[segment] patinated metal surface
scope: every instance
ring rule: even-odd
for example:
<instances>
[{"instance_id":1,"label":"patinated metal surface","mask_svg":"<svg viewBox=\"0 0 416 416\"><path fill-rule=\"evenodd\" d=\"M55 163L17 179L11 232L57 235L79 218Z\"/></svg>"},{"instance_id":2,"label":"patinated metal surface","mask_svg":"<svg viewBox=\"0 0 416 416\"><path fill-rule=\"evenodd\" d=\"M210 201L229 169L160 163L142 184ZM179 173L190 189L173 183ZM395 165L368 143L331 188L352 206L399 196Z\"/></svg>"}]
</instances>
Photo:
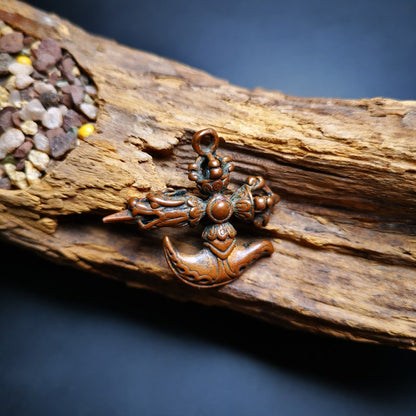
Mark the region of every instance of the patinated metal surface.
<instances>
[{"instance_id":1,"label":"patinated metal surface","mask_svg":"<svg viewBox=\"0 0 416 416\"><path fill-rule=\"evenodd\" d=\"M243 245L237 244L235 227L229 222L232 216L244 221L254 223L258 228L267 225L273 208L280 198L266 185L262 176L250 176L240 188L232 194L226 190L229 183L229 177L234 168L231 158L227 156L220 156L216 154L220 139L214 129L205 129L193 134L192 147L199 156L188 168L188 178L196 183L200 196L189 194L185 189L175 190L170 188L156 192L151 192L144 199L133 198L129 199L127 209L105 217L103 222L135 221L141 229L149 230L161 227L169 227L194 226L204 220L209 220L202 234L204 248L197 254L184 254L175 249L168 236L164 236L163 243L166 260L174 274L183 281L188 284L200 287L213 287L226 284L239 277L246 268L258 259L273 252L273 246L270 241L262 240Z\"/></svg>"}]
</instances>

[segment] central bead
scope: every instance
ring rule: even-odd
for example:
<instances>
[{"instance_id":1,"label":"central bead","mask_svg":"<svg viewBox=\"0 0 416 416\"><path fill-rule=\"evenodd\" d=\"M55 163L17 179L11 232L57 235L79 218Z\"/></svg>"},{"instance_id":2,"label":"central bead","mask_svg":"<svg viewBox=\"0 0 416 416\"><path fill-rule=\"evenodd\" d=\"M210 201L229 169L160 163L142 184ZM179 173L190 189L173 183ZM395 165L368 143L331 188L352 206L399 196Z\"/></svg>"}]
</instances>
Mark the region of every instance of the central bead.
<instances>
[{"instance_id":1,"label":"central bead","mask_svg":"<svg viewBox=\"0 0 416 416\"><path fill-rule=\"evenodd\" d=\"M226 197L222 195L218 195L211 199L207 206L207 213L211 220L217 223L221 223L227 221L231 216L233 212L233 207L231 201Z\"/></svg>"}]
</instances>

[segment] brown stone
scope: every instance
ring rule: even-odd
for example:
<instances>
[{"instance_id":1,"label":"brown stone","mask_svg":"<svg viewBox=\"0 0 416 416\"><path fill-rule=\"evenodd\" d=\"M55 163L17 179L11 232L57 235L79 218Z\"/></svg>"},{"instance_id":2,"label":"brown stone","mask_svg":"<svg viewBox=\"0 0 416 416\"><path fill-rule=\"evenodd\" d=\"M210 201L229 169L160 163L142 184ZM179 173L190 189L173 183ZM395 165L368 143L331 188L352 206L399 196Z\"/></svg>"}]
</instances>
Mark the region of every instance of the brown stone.
<instances>
[{"instance_id":1,"label":"brown stone","mask_svg":"<svg viewBox=\"0 0 416 416\"><path fill-rule=\"evenodd\" d=\"M73 74L72 75L72 70L75 66L75 62L73 60L69 55L65 55L60 62L58 66L62 73L62 74L67 81L71 83L74 82L75 78Z\"/></svg>"},{"instance_id":2,"label":"brown stone","mask_svg":"<svg viewBox=\"0 0 416 416\"><path fill-rule=\"evenodd\" d=\"M33 145L34 144L30 141L26 141L16 149L13 154L14 157L19 159L21 158L25 158L28 152L32 149Z\"/></svg>"},{"instance_id":3,"label":"brown stone","mask_svg":"<svg viewBox=\"0 0 416 416\"><path fill-rule=\"evenodd\" d=\"M0 37L0 52L7 53L18 53L23 47L23 34L20 32L12 32L14 33L7 34Z\"/></svg>"},{"instance_id":4,"label":"brown stone","mask_svg":"<svg viewBox=\"0 0 416 416\"><path fill-rule=\"evenodd\" d=\"M12 115L17 112L17 108L9 106L4 108L0 111L0 135L4 132L9 128L13 126Z\"/></svg>"},{"instance_id":5,"label":"brown stone","mask_svg":"<svg viewBox=\"0 0 416 416\"><path fill-rule=\"evenodd\" d=\"M74 105L78 107L83 101L84 93L84 89L82 86L72 85L70 87L70 92L72 100L74 104Z\"/></svg>"},{"instance_id":6,"label":"brown stone","mask_svg":"<svg viewBox=\"0 0 416 416\"><path fill-rule=\"evenodd\" d=\"M7 177L2 177L0 180L0 189L3 189L8 190L12 189L12 184L9 178Z\"/></svg>"},{"instance_id":7,"label":"brown stone","mask_svg":"<svg viewBox=\"0 0 416 416\"><path fill-rule=\"evenodd\" d=\"M54 66L56 62L55 58L51 55L46 53L44 53L34 60L33 65L36 70L40 72L45 72L52 68Z\"/></svg>"},{"instance_id":8,"label":"brown stone","mask_svg":"<svg viewBox=\"0 0 416 416\"><path fill-rule=\"evenodd\" d=\"M66 131L72 127L77 127L81 126L82 122L80 115L78 113L71 109L70 108L66 114L65 114L62 127Z\"/></svg>"},{"instance_id":9,"label":"brown stone","mask_svg":"<svg viewBox=\"0 0 416 416\"><path fill-rule=\"evenodd\" d=\"M62 98L59 94L51 93L53 92L49 93L45 93L41 94L38 98L39 100L46 109L50 107L55 107L59 106L62 102Z\"/></svg>"},{"instance_id":10,"label":"brown stone","mask_svg":"<svg viewBox=\"0 0 416 416\"><path fill-rule=\"evenodd\" d=\"M12 119L12 121L15 127L19 127L22 122L22 121L18 112L13 112L11 117Z\"/></svg>"},{"instance_id":11,"label":"brown stone","mask_svg":"<svg viewBox=\"0 0 416 416\"><path fill-rule=\"evenodd\" d=\"M50 153L53 158L58 159L64 156L67 152L75 147L76 139L75 134L71 133L65 133L54 137L50 139Z\"/></svg>"},{"instance_id":12,"label":"brown stone","mask_svg":"<svg viewBox=\"0 0 416 416\"><path fill-rule=\"evenodd\" d=\"M9 66L13 61L12 57L7 53L0 53L0 76L5 76L9 75Z\"/></svg>"},{"instance_id":13,"label":"brown stone","mask_svg":"<svg viewBox=\"0 0 416 416\"><path fill-rule=\"evenodd\" d=\"M60 127L59 128L51 129L47 130L45 134L48 139L52 139L52 138L60 135L65 133L64 129Z\"/></svg>"},{"instance_id":14,"label":"brown stone","mask_svg":"<svg viewBox=\"0 0 416 416\"><path fill-rule=\"evenodd\" d=\"M35 56L39 59L42 55L47 55L52 56L55 65L62 57L62 53L61 48L57 42L57 41L51 38L46 38L42 40L38 46L34 51Z\"/></svg>"}]
</instances>

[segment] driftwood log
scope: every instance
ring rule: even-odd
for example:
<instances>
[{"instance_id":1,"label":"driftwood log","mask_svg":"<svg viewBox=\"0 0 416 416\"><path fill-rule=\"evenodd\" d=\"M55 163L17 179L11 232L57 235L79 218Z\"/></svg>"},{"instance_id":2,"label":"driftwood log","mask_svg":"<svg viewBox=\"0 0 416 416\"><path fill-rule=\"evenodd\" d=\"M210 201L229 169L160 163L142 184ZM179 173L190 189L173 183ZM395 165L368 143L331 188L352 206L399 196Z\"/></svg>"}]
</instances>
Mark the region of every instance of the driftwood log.
<instances>
[{"instance_id":1,"label":"driftwood log","mask_svg":"<svg viewBox=\"0 0 416 416\"><path fill-rule=\"evenodd\" d=\"M38 38L53 37L75 57L81 67L89 73L98 88L100 106L96 133L85 140L62 161L49 170L41 181L25 190L0 190L0 232L3 239L32 249L53 261L66 263L108 277L122 280L131 286L153 290L173 298L223 306L281 325L331 335L416 349L416 101L399 101L383 98L348 100L320 98L300 98L260 89L246 90L176 62L119 45L113 41L91 35L54 15L44 13L20 2L0 0L0 19L12 26ZM273 241L275 251L272 257L263 259L232 284L215 290L200 290L184 286L170 272L164 260L161 243L164 232L143 233L131 225L104 225L101 220L104 215L124 208L128 197L145 195L148 191L171 187L193 188L186 174L187 166L194 158L190 142L193 132L207 127L215 128L226 141L219 153L232 156L236 166L231 183L236 188L247 175L262 175L281 199L267 228L260 232L236 223L240 239L268 238ZM185 252L200 249L200 230L179 229L168 233Z\"/></svg>"}]
</instances>

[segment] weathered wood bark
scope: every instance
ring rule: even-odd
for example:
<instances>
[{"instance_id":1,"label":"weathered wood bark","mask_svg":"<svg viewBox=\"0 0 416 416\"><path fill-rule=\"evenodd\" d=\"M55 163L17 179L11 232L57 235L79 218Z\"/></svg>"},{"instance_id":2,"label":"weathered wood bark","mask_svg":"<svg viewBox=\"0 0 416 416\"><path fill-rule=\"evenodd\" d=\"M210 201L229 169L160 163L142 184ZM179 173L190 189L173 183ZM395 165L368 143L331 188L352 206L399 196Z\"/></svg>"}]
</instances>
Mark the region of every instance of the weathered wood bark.
<instances>
[{"instance_id":1,"label":"weathered wood bark","mask_svg":"<svg viewBox=\"0 0 416 416\"><path fill-rule=\"evenodd\" d=\"M298 98L259 89L248 91L178 63L119 45L113 41L90 35L65 21L14 1L0 0L0 19L35 37L52 36L70 52L91 76L98 87L100 108L97 133L81 143L65 160L50 169L42 181L26 190L0 191L0 230L3 238L35 250L54 261L65 262L109 277L123 280L130 285L153 290L175 298L228 307L277 324L354 339L385 343L416 350L416 101L398 101L382 98L354 100ZM128 196L142 196L148 191L166 187L193 187L186 177L187 164L195 159L189 142L193 131L212 126L227 140L220 153L232 155L237 167L232 180L235 187L248 175L260 174L282 198L267 229L259 234L273 240L276 253L270 258L261 260L235 283L217 290L197 290L186 287L171 275L162 255L162 232L140 233L134 226L102 225L101 216L123 208ZM200 230L168 231L186 252L200 246ZM240 239L252 238L252 231L237 224Z\"/></svg>"}]
</instances>

